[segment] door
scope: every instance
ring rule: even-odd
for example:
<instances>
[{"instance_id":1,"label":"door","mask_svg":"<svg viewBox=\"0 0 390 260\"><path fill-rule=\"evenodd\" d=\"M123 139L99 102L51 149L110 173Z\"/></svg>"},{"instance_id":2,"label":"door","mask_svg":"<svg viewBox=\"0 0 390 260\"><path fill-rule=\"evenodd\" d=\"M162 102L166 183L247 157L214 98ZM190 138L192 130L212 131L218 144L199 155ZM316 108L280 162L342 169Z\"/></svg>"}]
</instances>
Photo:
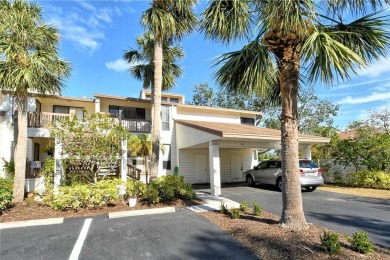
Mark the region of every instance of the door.
<instances>
[{"instance_id":1,"label":"door","mask_svg":"<svg viewBox=\"0 0 390 260\"><path fill-rule=\"evenodd\" d=\"M231 182L239 182L243 181L243 174L242 169L243 171L242 164L242 156L240 155L230 155L230 164L231 178Z\"/></svg>"},{"instance_id":2,"label":"door","mask_svg":"<svg viewBox=\"0 0 390 260\"><path fill-rule=\"evenodd\" d=\"M209 173L207 161L207 155L197 154L194 156L194 164L195 176L195 183L205 183L209 182Z\"/></svg>"}]
</instances>

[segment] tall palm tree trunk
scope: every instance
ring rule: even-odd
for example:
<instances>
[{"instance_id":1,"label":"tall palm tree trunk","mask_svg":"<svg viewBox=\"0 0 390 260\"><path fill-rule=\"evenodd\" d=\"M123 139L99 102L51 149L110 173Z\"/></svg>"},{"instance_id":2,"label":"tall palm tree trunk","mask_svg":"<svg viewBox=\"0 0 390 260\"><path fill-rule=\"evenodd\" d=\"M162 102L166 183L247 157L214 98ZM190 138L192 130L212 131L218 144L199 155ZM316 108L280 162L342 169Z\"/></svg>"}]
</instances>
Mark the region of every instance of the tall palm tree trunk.
<instances>
[{"instance_id":1,"label":"tall palm tree trunk","mask_svg":"<svg viewBox=\"0 0 390 260\"><path fill-rule=\"evenodd\" d=\"M16 109L15 113L16 115L14 134L16 140L15 145L14 157L15 167L15 173L13 195L13 202L22 202L24 198L25 174L26 169L27 145L27 114L26 110L27 104L27 97L16 97L15 100Z\"/></svg>"},{"instance_id":2,"label":"tall palm tree trunk","mask_svg":"<svg viewBox=\"0 0 390 260\"><path fill-rule=\"evenodd\" d=\"M289 229L294 230L301 230L305 228L307 224L305 218L303 210L300 180L298 150L298 124L297 101L298 95L299 63L299 59L298 55L293 55L293 57L287 61L283 61L280 67L280 83L282 102L281 126L282 155L283 164L282 169L283 180L284 180L282 197L283 201L283 209L281 219L282 224Z\"/></svg>"},{"instance_id":3,"label":"tall palm tree trunk","mask_svg":"<svg viewBox=\"0 0 390 260\"><path fill-rule=\"evenodd\" d=\"M152 109L151 113L152 119L152 150L150 164L150 175L151 179L158 177L158 169L159 161L160 143L161 109L161 102L162 80L162 65L163 61L162 44L162 39L155 37L154 50L154 82L151 95L152 101Z\"/></svg>"}]
</instances>

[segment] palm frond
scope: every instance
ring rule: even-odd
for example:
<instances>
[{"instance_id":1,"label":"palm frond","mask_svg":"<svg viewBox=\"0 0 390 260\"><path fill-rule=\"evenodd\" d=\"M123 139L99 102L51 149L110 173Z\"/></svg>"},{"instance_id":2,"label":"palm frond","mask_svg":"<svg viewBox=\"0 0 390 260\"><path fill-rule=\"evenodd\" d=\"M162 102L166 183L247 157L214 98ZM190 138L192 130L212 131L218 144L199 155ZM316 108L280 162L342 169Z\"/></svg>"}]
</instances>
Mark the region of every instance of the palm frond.
<instances>
[{"instance_id":1,"label":"palm frond","mask_svg":"<svg viewBox=\"0 0 390 260\"><path fill-rule=\"evenodd\" d=\"M206 37L224 43L229 43L237 39L241 39L249 35L251 27L251 8L248 1L242 0L213 0L207 8L203 11L202 15L203 17L200 24L200 30L204 33Z\"/></svg>"},{"instance_id":2,"label":"palm frond","mask_svg":"<svg viewBox=\"0 0 390 260\"><path fill-rule=\"evenodd\" d=\"M253 41L242 48L241 50L224 54L219 57L215 62L213 66L217 66L222 65L215 74L214 77L218 83L229 91L231 91L242 94L250 95L254 94L263 95L268 92L269 89L273 89L278 84L276 78L277 72L275 63L266 47L260 44L256 41Z\"/></svg>"},{"instance_id":3,"label":"palm frond","mask_svg":"<svg viewBox=\"0 0 390 260\"><path fill-rule=\"evenodd\" d=\"M323 3L326 7L329 13L338 14L341 12L348 11L354 14L361 13L366 13L370 10L378 11L386 7L386 5L390 4L390 0L322 0Z\"/></svg>"},{"instance_id":4,"label":"palm frond","mask_svg":"<svg viewBox=\"0 0 390 260\"><path fill-rule=\"evenodd\" d=\"M336 38L344 45L353 51L363 59L366 63L370 63L382 57L387 55L387 47L390 37L388 30L384 29L389 25L389 16L378 16L378 13L373 13L360 18L350 23L346 24L341 21L336 21L332 19L333 24L330 26L319 26L320 30L337 33Z\"/></svg>"},{"instance_id":5,"label":"palm frond","mask_svg":"<svg viewBox=\"0 0 390 260\"><path fill-rule=\"evenodd\" d=\"M338 32L326 32L316 30L307 39L303 45L302 50L303 55L302 60L308 64L308 77L309 81L315 81L319 79L326 84L331 84L334 80L341 79L349 79L350 77L349 73L351 72L355 73L355 68L360 67L364 65L364 60L357 54L338 40Z\"/></svg>"}]
</instances>

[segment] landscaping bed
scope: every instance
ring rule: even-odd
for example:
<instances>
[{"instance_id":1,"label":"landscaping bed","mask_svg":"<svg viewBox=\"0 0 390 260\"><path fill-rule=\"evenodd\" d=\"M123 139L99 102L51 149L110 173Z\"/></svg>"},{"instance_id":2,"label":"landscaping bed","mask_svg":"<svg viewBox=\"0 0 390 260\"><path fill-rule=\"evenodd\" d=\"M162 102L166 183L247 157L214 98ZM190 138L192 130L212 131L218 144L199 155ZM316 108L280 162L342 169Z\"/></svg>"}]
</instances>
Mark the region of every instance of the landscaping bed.
<instances>
[{"instance_id":1,"label":"landscaping bed","mask_svg":"<svg viewBox=\"0 0 390 260\"><path fill-rule=\"evenodd\" d=\"M326 229L312 224L307 230L299 232L293 232L281 227L278 221L280 217L276 215L264 212L259 216L254 216L251 214L241 213L240 219L233 219L225 215L218 212L200 213L212 223L225 230L241 243L246 248L252 252L260 259L359 259L390 259L390 249L375 245L374 252L364 255L351 250L348 241L344 236L340 234L340 240L342 247L340 254L331 256L323 252L321 248L320 237ZM247 212L251 211L250 208Z\"/></svg>"},{"instance_id":2,"label":"landscaping bed","mask_svg":"<svg viewBox=\"0 0 390 260\"><path fill-rule=\"evenodd\" d=\"M333 185L324 185L319 187L318 186L318 190L337 193L346 194L365 197L390 200L390 190L373 189L369 188L364 188L348 187Z\"/></svg>"},{"instance_id":3,"label":"landscaping bed","mask_svg":"<svg viewBox=\"0 0 390 260\"><path fill-rule=\"evenodd\" d=\"M12 203L10 208L2 212L0 216L0 223L9 222L38 219L55 218L61 218L93 216L107 214L110 212L126 211L133 210L148 209L166 207L183 207L203 204L203 201L196 199L176 199L169 201L161 202L153 204L143 201L138 202L135 207L129 207L127 203L119 201L115 204L110 204L110 205L93 209L84 209L82 208L77 211L70 210L66 211L55 210L38 202L26 203L27 202L19 203Z\"/></svg>"}]
</instances>

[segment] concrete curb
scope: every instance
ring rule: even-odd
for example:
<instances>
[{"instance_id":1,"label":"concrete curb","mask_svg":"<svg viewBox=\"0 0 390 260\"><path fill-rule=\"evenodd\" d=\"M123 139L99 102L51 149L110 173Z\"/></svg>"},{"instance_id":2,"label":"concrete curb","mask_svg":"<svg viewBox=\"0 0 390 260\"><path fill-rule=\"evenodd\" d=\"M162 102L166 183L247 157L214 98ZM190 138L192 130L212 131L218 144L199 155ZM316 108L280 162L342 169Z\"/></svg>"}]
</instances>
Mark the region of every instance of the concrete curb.
<instances>
[{"instance_id":1,"label":"concrete curb","mask_svg":"<svg viewBox=\"0 0 390 260\"><path fill-rule=\"evenodd\" d=\"M202 200L206 202L206 204L199 205L187 207L187 209L188 209L197 213L200 213L210 211L220 210L220 206L222 202L225 206L229 209L234 208L239 208L240 204L240 203L228 199L220 196L215 196L211 195L208 193L198 191L196 194L197 198Z\"/></svg>"},{"instance_id":2,"label":"concrete curb","mask_svg":"<svg viewBox=\"0 0 390 260\"><path fill-rule=\"evenodd\" d=\"M31 220L12 222L0 223L0 230L5 229L16 228L34 226L50 225L55 224L61 224L64 222L64 218L52 218L48 219L45 219Z\"/></svg>"},{"instance_id":3,"label":"concrete curb","mask_svg":"<svg viewBox=\"0 0 390 260\"><path fill-rule=\"evenodd\" d=\"M167 207L163 208L150 209L138 210L128 211L116 212L108 213L109 219L116 218L128 217L135 216L149 215L156 214L172 213L176 212L176 211L175 207Z\"/></svg>"}]
</instances>

